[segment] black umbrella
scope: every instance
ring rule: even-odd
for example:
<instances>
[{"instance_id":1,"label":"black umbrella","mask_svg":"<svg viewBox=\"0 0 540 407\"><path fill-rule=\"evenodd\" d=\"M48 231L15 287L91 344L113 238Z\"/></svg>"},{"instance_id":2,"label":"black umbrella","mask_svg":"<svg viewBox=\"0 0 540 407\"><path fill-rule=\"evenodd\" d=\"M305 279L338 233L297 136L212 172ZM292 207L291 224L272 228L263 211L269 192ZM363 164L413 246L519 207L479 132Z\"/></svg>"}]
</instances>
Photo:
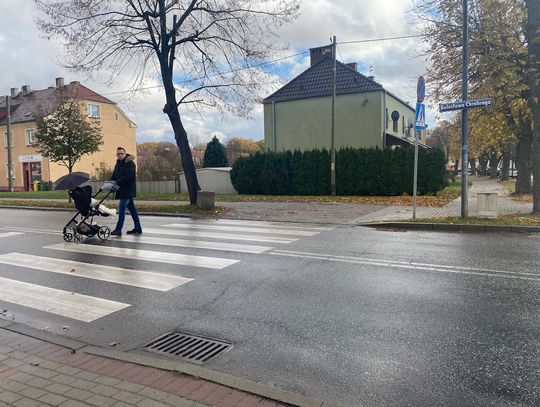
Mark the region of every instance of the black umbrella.
<instances>
[{"instance_id":1,"label":"black umbrella","mask_svg":"<svg viewBox=\"0 0 540 407\"><path fill-rule=\"evenodd\" d=\"M73 189L76 187L89 180L89 174L82 172L72 172L58 179L54 184L54 190L68 190Z\"/></svg>"}]
</instances>

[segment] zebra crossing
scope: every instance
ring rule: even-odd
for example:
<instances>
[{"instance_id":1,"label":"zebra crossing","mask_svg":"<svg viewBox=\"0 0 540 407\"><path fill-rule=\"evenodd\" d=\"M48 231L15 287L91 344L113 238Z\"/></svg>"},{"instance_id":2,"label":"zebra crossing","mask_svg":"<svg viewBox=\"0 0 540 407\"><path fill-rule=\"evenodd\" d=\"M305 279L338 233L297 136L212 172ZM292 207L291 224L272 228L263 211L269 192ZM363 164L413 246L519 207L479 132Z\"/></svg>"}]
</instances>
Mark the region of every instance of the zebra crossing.
<instances>
[{"instance_id":1,"label":"zebra crossing","mask_svg":"<svg viewBox=\"0 0 540 407\"><path fill-rule=\"evenodd\" d=\"M144 235L127 235L96 244L55 243L42 246L48 255L29 254L16 251L0 255L0 273L4 266L60 275L65 279L82 278L165 293L173 289L187 285L195 279L168 272L160 272L128 268L97 264L102 258L122 258L135 263L137 268L145 262L181 266L174 269L182 272L182 267L199 270L223 270L242 261L229 257L235 254L260 254L271 251L277 245L284 245L319 234L333 228L310 225L288 225L260 221L175 219L174 223L144 228ZM0 276L0 303L14 304L88 323L131 306L127 303L25 282ZM59 232L48 230L1 227L0 238L19 237L27 233L41 233L62 236ZM212 255L198 255L181 253L185 250L202 249ZM80 259L82 253L92 255L92 263ZM154 246L161 250L149 250L147 246ZM220 253L228 253L227 258L220 257ZM122 242L121 248L115 242ZM61 254L64 258L53 257Z\"/></svg>"}]
</instances>

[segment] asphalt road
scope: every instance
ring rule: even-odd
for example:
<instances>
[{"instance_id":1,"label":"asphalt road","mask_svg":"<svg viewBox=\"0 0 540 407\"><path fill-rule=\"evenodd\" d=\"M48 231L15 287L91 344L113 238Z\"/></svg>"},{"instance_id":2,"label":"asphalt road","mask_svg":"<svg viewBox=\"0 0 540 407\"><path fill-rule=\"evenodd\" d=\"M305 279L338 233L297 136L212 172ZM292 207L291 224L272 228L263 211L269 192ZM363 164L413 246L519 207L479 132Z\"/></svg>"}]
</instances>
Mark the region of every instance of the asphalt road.
<instances>
[{"instance_id":1,"label":"asphalt road","mask_svg":"<svg viewBox=\"0 0 540 407\"><path fill-rule=\"evenodd\" d=\"M144 353L141 347L162 334L176 330L229 341L234 347L205 364L210 368L346 406L479 406L540 405L540 270L538 258L540 235L462 234L409 231L383 231L359 227L235 221L193 222L185 218L143 217L144 235L138 239L119 238L101 242L95 237L80 245L63 243L60 232L70 213L8 209L0 209L0 307L4 318L103 347L115 342L117 349ZM59 295L64 295L59 304L46 305Z\"/></svg>"}]
</instances>

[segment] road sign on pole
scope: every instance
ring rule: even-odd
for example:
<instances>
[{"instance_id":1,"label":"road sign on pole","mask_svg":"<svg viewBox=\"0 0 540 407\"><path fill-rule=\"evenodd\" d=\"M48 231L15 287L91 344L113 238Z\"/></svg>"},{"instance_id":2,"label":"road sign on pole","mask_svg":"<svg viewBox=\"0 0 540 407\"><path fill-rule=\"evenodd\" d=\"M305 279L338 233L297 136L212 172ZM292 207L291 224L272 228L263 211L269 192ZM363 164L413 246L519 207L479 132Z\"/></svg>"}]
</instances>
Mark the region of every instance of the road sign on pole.
<instances>
[{"instance_id":1,"label":"road sign on pole","mask_svg":"<svg viewBox=\"0 0 540 407\"><path fill-rule=\"evenodd\" d=\"M426 126L425 121L425 105L421 103L417 103L416 105L415 122L415 126L416 130L424 130Z\"/></svg>"}]
</instances>

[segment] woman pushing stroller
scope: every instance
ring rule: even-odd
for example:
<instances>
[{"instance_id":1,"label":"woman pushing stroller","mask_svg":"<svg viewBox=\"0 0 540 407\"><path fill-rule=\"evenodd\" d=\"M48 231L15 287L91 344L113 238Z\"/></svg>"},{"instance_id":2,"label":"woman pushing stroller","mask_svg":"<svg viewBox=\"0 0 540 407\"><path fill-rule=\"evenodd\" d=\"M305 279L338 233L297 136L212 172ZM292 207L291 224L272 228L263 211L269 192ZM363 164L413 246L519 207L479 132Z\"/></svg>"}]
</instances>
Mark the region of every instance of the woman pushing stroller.
<instances>
[{"instance_id":1,"label":"woman pushing stroller","mask_svg":"<svg viewBox=\"0 0 540 407\"><path fill-rule=\"evenodd\" d=\"M135 207L134 200L136 193L136 167L133 156L127 153L123 147L116 148L116 155L117 159L111 179L117 182L119 188L115 194L115 198L119 199L118 216L118 220L115 228L110 235L118 236L122 236L122 229L124 225L126 208L128 209L135 225L132 230L127 231L127 234L141 234L142 232L139 216Z\"/></svg>"}]
</instances>

